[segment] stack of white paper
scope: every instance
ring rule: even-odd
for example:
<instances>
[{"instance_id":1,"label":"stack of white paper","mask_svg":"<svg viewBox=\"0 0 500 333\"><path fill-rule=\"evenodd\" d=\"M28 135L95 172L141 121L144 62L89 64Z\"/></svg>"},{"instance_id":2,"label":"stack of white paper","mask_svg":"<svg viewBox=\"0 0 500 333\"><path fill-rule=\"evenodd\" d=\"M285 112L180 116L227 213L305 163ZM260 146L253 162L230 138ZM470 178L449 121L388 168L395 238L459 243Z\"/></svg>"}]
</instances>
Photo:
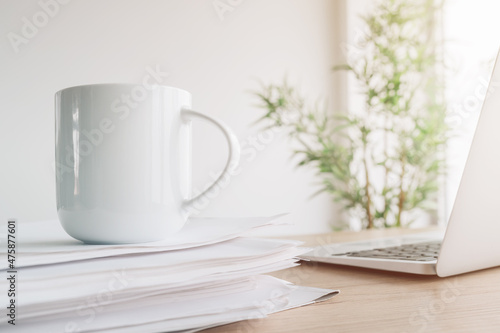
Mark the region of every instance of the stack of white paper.
<instances>
[{"instance_id":1,"label":"stack of white paper","mask_svg":"<svg viewBox=\"0 0 500 333\"><path fill-rule=\"evenodd\" d=\"M19 224L18 229L17 281L16 294L17 311L15 328L8 323L9 317L2 314L0 329L10 328L14 332L155 332L195 330L241 320L265 317L270 313L310 303L326 295L335 295L337 291L295 286L285 281L261 274L297 266L297 256L307 251L294 241L240 237L255 229L275 224L275 218L222 219L192 219L183 230L170 239L158 242L129 245L85 245L67 236L57 221ZM4 311L9 301L5 292L1 292L2 307ZM7 291L9 282L4 278L0 282L0 290ZM0 269L7 273L7 260L1 260Z\"/></svg>"}]
</instances>

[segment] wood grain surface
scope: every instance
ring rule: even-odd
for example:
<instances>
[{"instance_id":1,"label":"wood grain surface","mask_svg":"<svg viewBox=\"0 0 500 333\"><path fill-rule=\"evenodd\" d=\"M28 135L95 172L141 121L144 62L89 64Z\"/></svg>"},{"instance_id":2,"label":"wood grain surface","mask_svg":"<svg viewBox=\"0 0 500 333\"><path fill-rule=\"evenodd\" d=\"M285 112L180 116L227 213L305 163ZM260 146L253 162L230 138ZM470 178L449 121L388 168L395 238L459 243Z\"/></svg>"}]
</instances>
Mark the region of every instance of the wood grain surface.
<instances>
[{"instance_id":1,"label":"wood grain surface","mask_svg":"<svg viewBox=\"0 0 500 333\"><path fill-rule=\"evenodd\" d=\"M349 267L345 266L304 262L301 266L270 274L300 285L333 289L340 289L341 293L328 301L274 314L264 319L248 320L203 331L207 333L234 332L405 332L500 332L500 267L447 278L440 278L436 276L422 276ZM420 230L390 229L356 232L344 232L309 236L293 237L305 241L306 246L312 246L342 241L349 241L412 233Z\"/></svg>"}]
</instances>

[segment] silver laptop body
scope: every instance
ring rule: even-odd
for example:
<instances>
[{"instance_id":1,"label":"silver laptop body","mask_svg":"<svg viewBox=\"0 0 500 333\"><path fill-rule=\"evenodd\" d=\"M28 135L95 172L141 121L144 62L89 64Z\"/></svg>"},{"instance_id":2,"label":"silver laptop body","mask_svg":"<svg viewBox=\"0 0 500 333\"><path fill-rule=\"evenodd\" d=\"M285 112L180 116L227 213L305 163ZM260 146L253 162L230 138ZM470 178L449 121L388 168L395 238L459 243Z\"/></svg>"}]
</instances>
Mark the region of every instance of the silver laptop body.
<instances>
[{"instance_id":1,"label":"silver laptop body","mask_svg":"<svg viewBox=\"0 0 500 333\"><path fill-rule=\"evenodd\" d=\"M444 277L492 267L500 265L500 68L498 56L493 70L488 89L459 188L445 234L419 234L396 238L381 239L359 242L328 244L319 246L302 256L304 259L321 262L419 274L436 275ZM440 243L436 251L435 242Z\"/></svg>"}]
</instances>

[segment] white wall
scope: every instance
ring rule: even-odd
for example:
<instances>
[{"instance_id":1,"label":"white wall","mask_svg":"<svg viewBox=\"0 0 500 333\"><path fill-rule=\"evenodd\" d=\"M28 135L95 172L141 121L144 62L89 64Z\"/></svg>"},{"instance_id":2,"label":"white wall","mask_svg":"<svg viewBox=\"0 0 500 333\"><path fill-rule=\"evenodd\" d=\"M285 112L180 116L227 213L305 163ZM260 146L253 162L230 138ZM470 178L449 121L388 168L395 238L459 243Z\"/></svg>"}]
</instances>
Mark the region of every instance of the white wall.
<instances>
[{"instance_id":1,"label":"white wall","mask_svg":"<svg viewBox=\"0 0 500 333\"><path fill-rule=\"evenodd\" d=\"M329 224L337 220L336 210L327 194L310 199L311 194L316 191L314 170L295 169L290 147L284 135L279 133L273 138L261 137L254 149L250 148L253 138L259 131L259 126L250 126L263 112L254 106L256 99L248 92L258 87L257 79L265 82L280 81L287 73L291 82L298 83L310 98L324 97L333 92L332 65L339 63L337 44L334 40L336 0L283 0L221 1L233 4L232 11L225 12L222 21L214 8L212 0L145 0L141 1L105 0L74 0L59 6L58 12L42 27L15 50L8 37L11 32L22 36L23 18L33 22L33 15L44 24L40 4L36 1L14 1L0 0L0 136L0 150L2 157L0 167L0 218L15 217L21 220L56 219L53 160L54 150L54 92L68 86L92 83L115 82L140 83L147 67L159 67L170 74L162 83L186 89L193 94L194 108L220 118L233 128L241 142L247 143L247 151L242 157L242 171L200 214L207 216L250 216L292 212L286 219L296 226L274 232L283 234L324 232L330 230ZM194 180L199 189L210 180L210 173L222 167L225 154L223 138L210 128L195 125ZM52 4L53 0L41 0Z\"/></svg>"}]
</instances>

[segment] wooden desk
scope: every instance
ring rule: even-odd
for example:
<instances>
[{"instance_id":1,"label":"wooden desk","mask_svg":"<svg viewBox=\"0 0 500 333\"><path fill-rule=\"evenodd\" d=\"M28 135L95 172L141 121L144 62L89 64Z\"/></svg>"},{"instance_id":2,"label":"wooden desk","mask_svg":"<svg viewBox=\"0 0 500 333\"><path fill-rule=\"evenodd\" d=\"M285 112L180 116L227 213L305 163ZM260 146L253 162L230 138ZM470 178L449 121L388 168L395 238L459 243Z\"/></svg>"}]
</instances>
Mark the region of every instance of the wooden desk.
<instances>
[{"instance_id":1,"label":"wooden desk","mask_svg":"<svg viewBox=\"0 0 500 333\"><path fill-rule=\"evenodd\" d=\"M207 333L233 332L360 332L500 332L500 267L446 278L379 271L335 265L303 262L301 266L272 274L277 277L302 285L324 288L340 289L341 293L328 301L274 314L264 319L244 321L203 331ZM416 232L412 230L383 230L364 231L359 233L347 232L310 236L294 237L306 242L307 247L339 241L349 241Z\"/></svg>"}]
</instances>

